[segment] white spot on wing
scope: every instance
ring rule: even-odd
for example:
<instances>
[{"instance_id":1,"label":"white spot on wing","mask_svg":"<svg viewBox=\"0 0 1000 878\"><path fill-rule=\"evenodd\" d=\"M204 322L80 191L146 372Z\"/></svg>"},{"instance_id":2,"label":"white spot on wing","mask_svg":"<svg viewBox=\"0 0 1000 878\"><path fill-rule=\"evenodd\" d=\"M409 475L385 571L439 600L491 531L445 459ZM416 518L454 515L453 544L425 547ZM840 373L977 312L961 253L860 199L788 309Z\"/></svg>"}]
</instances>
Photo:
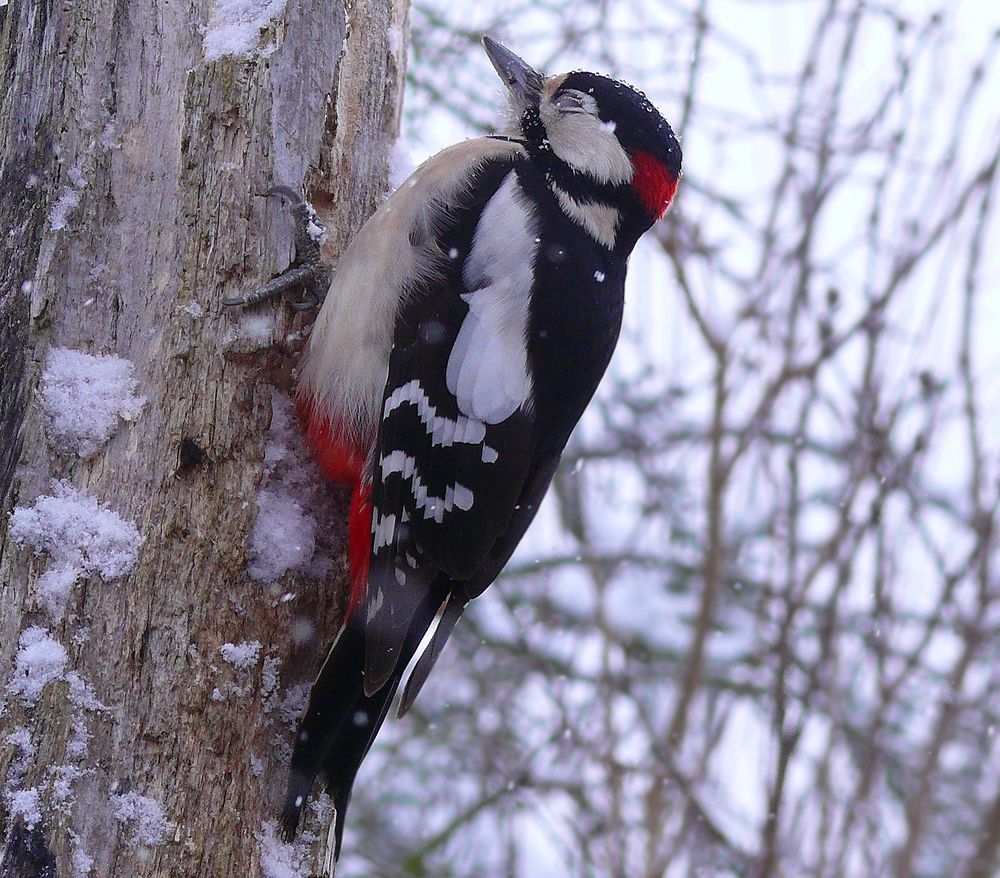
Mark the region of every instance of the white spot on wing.
<instances>
[{"instance_id":1,"label":"white spot on wing","mask_svg":"<svg viewBox=\"0 0 1000 878\"><path fill-rule=\"evenodd\" d=\"M474 500L474 495L472 491L463 485L456 483L454 487L454 505L464 511L468 511L472 507Z\"/></svg>"},{"instance_id":2,"label":"white spot on wing","mask_svg":"<svg viewBox=\"0 0 1000 878\"><path fill-rule=\"evenodd\" d=\"M377 552L384 546L388 545L392 542L395 535L396 519L395 514L391 514L378 518L377 523L373 515L373 530L374 534L373 551Z\"/></svg>"},{"instance_id":3,"label":"white spot on wing","mask_svg":"<svg viewBox=\"0 0 1000 878\"><path fill-rule=\"evenodd\" d=\"M380 587L376 586L374 596L368 607L366 616L366 620L369 624L376 617L382 606L384 601L384 595L383 591Z\"/></svg>"},{"instance_id":4,"label":"white spot on wing","mask_svg":"<svg viewBox=\"0 0 1000 878\"><path fill-rule=\"evenodd\" d=\"M456 420L437 415L436 408L424 392L419 381L415 379L394 390L386 400L383 409L383 418L387 417L396 409L405 404L412 404L416 406L418 414L435 446L449 447L455 443L477 444L483 441L486 431L483 421L461 417Z\"/></svg>"},{"instance_id":5,"label":"white spot on wing","mask_svg":"<svg viewBox=\"0 0 1000 878\"><path fill-rule=\"evenodd\" d=\"M462 325L449 358L446 377L448 389L454 394L463 413L489 424L500 423L531 400L531 386L526 347L529 296L533 278L533 264L537 243L534 219L521 193L515 173L511 172L482 212L462 278L470 292L463 296L470 309Z\"/></svg>"},{"instance_id":6,"label":"white spot on wing","mask_svg":"<svg viewBox=\"0 0 1000 878\"><path fill-rule=\"evenodd\" d=\"M383 481L391 474L398 473L405 479L411 480L411 489L418 509L424 509L424 519L432 519L437 523L442 523L445 515L455 508L467 511L473 506L474 494L470 489L459 483L447 486L444 497L431 496L422 480L414 459L400 450L394 450L381 459L381 470ZM380 549L378 533L376 533L375 550ZM393 519L392 528L394 533L395 516L387 516ZM391 536L381 545L388 545ZM378 527L382 527L381 521Z\"/></svg>"},{"instance_id":7,"label":"white spot on wing","mask_svg":"<svg viewBox=\"0 0 1000 878\"><path fill-rule=\"evenodd\" d=\"M482 449L482 462L487 463L492 463L496 462L498 458L498 454L497 450L485 444Z\"/></svg>"}]
</instances>

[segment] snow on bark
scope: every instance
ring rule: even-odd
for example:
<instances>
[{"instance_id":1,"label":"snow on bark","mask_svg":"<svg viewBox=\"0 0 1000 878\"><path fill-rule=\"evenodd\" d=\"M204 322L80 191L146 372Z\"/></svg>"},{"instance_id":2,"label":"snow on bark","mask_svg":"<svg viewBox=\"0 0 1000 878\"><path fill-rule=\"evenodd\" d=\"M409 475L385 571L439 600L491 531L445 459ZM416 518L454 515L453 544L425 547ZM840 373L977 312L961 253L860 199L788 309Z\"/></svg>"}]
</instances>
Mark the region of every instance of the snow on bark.
<instances>
[{"instance_id":1,"label":"snow on bark","mask_svg":"<svg viewBox=\"0 0 1000 878\"><path fill-rule=\"evenodd\" d=\"M106 443L122 422L135 421L147 400L136 394L138 382L134 376L134 365L129 361L108 355L95 356L66 348L55 347L50 350L42 377L42 400L47 419L47 432L54 446L64 452L73 453L85 458L93 455Z\"/></svg>"},{"instance_id":2,"label":"snow on bark","mask_svg":"<svg viewBox=\"0 0 1000 878\"><path fill-rule=\"evenodd\" d=\"M7 784L8 788L15 788L20 786L29 762L33 759L36 753L36 748L32 739L30 730L24 726L18 726L4 738L4 742L19 752L18 756L12 760L8 771Z\"/></svg>"},{"instance_id":3,"label":"snow on bark","mask_svg":"<svg viewBox=\"0 0 1000 878\"><path fill-rule=\"evenodd\" d=\"M147 846L155 846L161 843L174 828L174 824L166 818L160 805L156 800L133 792L110 796L114 816L118 822L128 827L131 840L135 843Z\"/></svg>"},{"instance_id":4,"label":"snow on bark","mask_svg":"<svg viewBox=\"0 0 1000 878\"><path fill-rule=\"evenodd\" d=\"M6 688L8 693L19 698L26 706L34 706L40 698L45 686L52 682L63 678L67 660L66 649L49 635L47 629L37 626L33 626L23 631L19 639L19 648L15 661L14 673Z\"/></svg>"},{"instance_id":5,"label":"snow on bark","mask_svg":"<svg viewBox=\"0 0 1000 878\"><path fill-rule=\"evenodd\" d=\"M332 567L332 558L323 550L317 551L318 520L331 520L333 513L329 506L326 484L306 446L296 418L292 401L287 395L272 389L272 418L265 449L264 478L257 495L258 515L250 538L251 560L247 570L252 579L271 584L290 570L300 570L317 577L327 575Z\"/></svg>"},{"instance_id":6,"label":"snow on bark","mask_svg":"<svg viewBox=\"0 0 1000 878\"><path fill-rule=\"evenodd\" d=\"M248 671L256 665L263 645L258 641L245 641L238 644L226 643L220 647L220 653L225 661L234 666L237 670Z\"/></svg>"},{"instance_id":7,"label":"snow on bark","mask_svg":"<svg viewBox=\"0 0 1000 878\"><path fill-rule=\"evenodd\" d=\"M36 583L39 601L54 622L61 621L71 589L78 579L88 574L98 573L105 582L111 582L131 572L135 565L143 538L133 524L124 520L115 512L66 482L57 482L53 494L40 496L32 507L16 507L12 515L10 531L17 544L30 546L36 555L47 554L52 564Z\"/></svg>"},{"instance_id":8,"label":"snow on bark","mask_svg":"<svg viewBox=\"0 0 1000 878\"><path fill-rule=\"evenodd\" d=\"M240 592L264 445L267 404L256 390L265 365L275 362L274 380L288 382L292 358L284 349L261 360L227 356L226 337L235 327L253 348L304 330L309 318L275 307L273 316L243 326L238 314L218 312L219 299L285 267L287 236L274 207L253 194L270 184L283 183L314 195L331 238L326 245L331 260L372 211L385 184L384 154L372 145L395 125L404 65L386 50L385 27L405 15L404 3L362 3L347 47L344 4L236 3L210 1L199 15L207 29L190 40L191 11L181 4L101 6L98 29L57 3L46 18L17 3L0 36L0 52L10 64L0 136L10 147L10 186L0 186L0 215L17 220L8 274L17 295L0 304L0 325L9 329L0 392L0 483L9 505L31 507L18 513L20 550L3 515L0 574L5 590L6 671L0 682L7 709L0 742L14 732L35 748L15 789L39 791L42 819L32 840L48 845L60 875L232 874L258 858L255 830L275 812L271 786L283 784L282 756L269 745L280 721L275 693L279 662L292 654L294 641L280 632L293 615L277 596L295 589L296 610L320 633L336 627L345 579L342 557L345 499L335 492L308 569L328 563L324 591L296 577L275 595L268 589ZM135 393L156 400L126 437L118 432L85 463L57 454L51 421L42 404L43 381L30 353L50 346L129 356L143 382ZM58 539L35 533L52 477L68 479L142 529L142 549L127 585L104 586L70 539L70 563L57 564ZM157 798L165 815L183 828L183 842L146 850L132 842L133 821L115 822L109 795L132 791ZM218 656L221 642L264 642L256 668L241 672ZM262 686L270 711L256 697L214 705L208 699L215 682L245 682ZM40 610L38 577L49 572L55 616L66 597L64 623L56 627ZM113 705L107 715L89 713L87 685ZM38 644L25 644L18 671L19 633L40 625ZM259 57L204 63L207 54L248 53ZM3 837L0 859L19 854L13 840ZM42 642L54 664L35 661ZM184 449L200 451L192 464ZM127 776L131 787L111 786Z\"/></svg>"},{"instance_id":9,"label":"snow on bark","mask_svg":"<svg viewBox=\"0 0 1000 878\"><path fill-rule=\"evenodd\" d=\"M313 874L311 850L318 838L313 826L326 827L332 812L332 800L324 792L308 805L308 822L298 837L291 843L282 842L275 819L264 821L260 831L256 834L260 851L262 878L309 878Z\"/></svg>"},{"instance_id":10,"label":"snow on bark","mask_svg":"<svg viewBox=\"0 0 1000 878\"><path fill-rule=\"evenodd\" d=\"M20 817L23 821L26 828L32 830L42 819L40 796L38 790L34 788L12 792L8 796L8 807L11 817L15 818Z\"/></svg>"},{"instance_id":11,"label":"snow on bark","mask_svg":"<svg viewBox=\"0 0 1000 878\"><path fill-rule=\"evenodd\" d=\"M49 222L53 230L60 231L66 228L70 216L78 206L80 201L80 193L73 188L65 187L49 212Z\"/></svg>"},{"instance_id":12,"label":"snow on bark","mask_svg":"<svg viewBox=\"0 0 1000 878\"><path fill-rule=\"evenodd\" d=\"M70 831L70 836L73 843L72 868L72 872L73 878L84 878L91 874L94 864L94 858L85 851L82 841L77 834Z\"/></svg>"},{"instance_id":13,"label":"snow on bark","mask_svg":"<svg viewBox=\"0 0 1000 878\"><path fill-rule=\"evenodd\" d=\"M287 0L214 0L203 44L206 61L213 61L226 55L249 56L259 45L262 33L272 21L284 12Z\"/></svg>"}]
</instances>

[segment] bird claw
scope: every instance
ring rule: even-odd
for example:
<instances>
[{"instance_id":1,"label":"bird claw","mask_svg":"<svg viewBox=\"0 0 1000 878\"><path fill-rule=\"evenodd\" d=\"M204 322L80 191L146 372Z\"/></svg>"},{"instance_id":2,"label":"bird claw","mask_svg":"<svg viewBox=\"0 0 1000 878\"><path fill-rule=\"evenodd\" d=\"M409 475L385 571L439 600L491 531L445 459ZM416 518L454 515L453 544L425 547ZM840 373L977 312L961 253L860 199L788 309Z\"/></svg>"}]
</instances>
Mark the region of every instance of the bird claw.
<instances>
[{"instance_id":1,"label":"bird claw","mask_svg":"<svg viewBox=\"0 0 1000 878\"><path fill-rule=\"evenodd\" d=\"M304 290L300 302L289 302L290 307L297 312L312 310L320 305L325 297L331 274L331 268L323 262L321 249L325 236L325 228L312 205L293 189L287 186L277 185L262 193L254 193L260 197L278 196L288 201L295 224L294 239L296 257L288 268L267 283L244 295L225 297L221 303L227 307L248 307L298 288Z\"/></svg>"}]
</instances>

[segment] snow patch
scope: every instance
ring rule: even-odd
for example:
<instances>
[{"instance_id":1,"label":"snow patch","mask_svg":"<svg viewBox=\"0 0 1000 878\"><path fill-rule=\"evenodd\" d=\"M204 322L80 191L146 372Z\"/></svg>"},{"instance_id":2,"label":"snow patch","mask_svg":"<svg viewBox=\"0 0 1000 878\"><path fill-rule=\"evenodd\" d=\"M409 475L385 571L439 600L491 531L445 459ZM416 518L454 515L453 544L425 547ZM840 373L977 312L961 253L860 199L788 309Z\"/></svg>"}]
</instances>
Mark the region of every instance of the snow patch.
<instances>
[{"instance_id":1,"label":"snow patch","mask_svg":"<svg viewBox=\"0 0 1000 878\"><path fill-rule=\"evenodd\" d=\"M14 674L7 686L7 693L20 698L23 703L33 707L38 701L47 683L62 679L68 657L64 647L52 638L47 630L41 627L34 626L24 630L19 639L19 650L16 656Z\"/></svg>"},{"instance_id":2,"label":"snow patch","mask_svg":"<svg viewBox=\"0 0 1000 878\"><path fill-rule=\"evenodd\" d=\"M279 669L280 665L279 659L273 656L266 656L263 663L261 685L262 708L265 713L269 713L277 703L277 694L280 681Z\"/></svg>"},{"instance_id":3,"label":"snow patch","mask_svg":"<svg viewBox=\"0 0 1000 878\"><path fill-rule=\"evenodd\" d=\"M292 843L282 842L276 820L267 820L262 823L261 829L256 835L260 849L261 869L262 878L309 878L313 874L312 865L312 847L317 842L319 837L311 827L305 828ZM309 803L307 820L313 825L325 830L332 810L332 800L324 793Z\"/></svg>"},{"instance_id":4,"label":"snow patch","mask_svg":"<svg viewBox=\"0 0 1000 878\"><path fill-rule=\"evenodd\" d=\"M312 240L319 246L323 245L327 239L327 235L326 228L318 218L314 206L307 201L305 205L309 218L307 228L307 232Z\"/></svg>"},{"instance_id":5,"label":"snow patch","mask_svg":"<svg viewBox=\"0 0 1000 878\"><path fill-rule=\"evenodd\" d=\"M389 152L389 184L391 192L396 189L415 171L415 165L412 156L404 139L401 135L394 140Z\"/></svg>"},{"instance_id":6,"label":"snow patch","mask_svg":"<svg viewBox=\"0 0 1000 878\"><path fill-rule=\"evenodd\" d=\"M255 557L247 568L250 576L262 582L272 583L289 570L302 568L308 564L315 548L316 521L303 508L300 502L292 497L276 491L263 490L257 495L258 515L251 537L251 547Z\"/></svg>"},{"instance_id":7,"label":"snow patch","mask_svg":"<svg viewBox=\"0 0 1000 878\"><path fill-rule=\"evenodd\" d=\"M68 169L67 173L74 187L78 189L82 189L86 187L87 181L83 174L82 169L78 166L73 166Z\"/></svg>"},{"instance_id":8,"label":"snow patch","mask_svg":"<svg viewBox=\"0 0 1000 878\"><path fill-rule=\"evenodd\" d=\"M94 858L88 855L84 849L82 841L77 834L70 831L70 836L73 842L72 871L73 878L86 878L92 871L94 864Z\"/></svg>"},{"instance_id":9,"label":"snow patch","mask_svg":"<svg viewBox=\"0 0 1000 878\"><path fill-rule=\"evenodd\" d=\"M249 575L260 582L272 583L291 569L303 571L314 577L324 576L333 568L336 547L321 542L317 519L326 520L336 514L329 487L319 471L299 429L292 399L272 388L272 418L265 448L264 477L257 495L258 515L250 537Z\"/></svg>"},{"instance_id":10,"label":"snow patch","mask_svg":"<svg viewBox=\"0 0 1000 878\"><path fill-rule=\"evenodd\" d=\"M80 201L80 193L75 189L66 186L50 210L48 219L52 229L58 231L66 228L70 216L78 206Z\"/></svg>"},{"instance_id":11,"label":"snow patch","mask_svg":"<svg viewBox=\"0 0 1000 878\"><path fill-rule=\"evenodd\" d=\"M5 743L17 751L17 756L12 759L7 773L6 788L10 790L21 786L29 765L36 754L36 748L32 740L30 729L24 726L16 726L4 739Z\"/></svg>"},{"instance_id":12,"label":"snow patch","mask_svg":"<svg viewBox=\"0 0 1000 878\"><path fill-rule=\"evenodd\" d=\"M135 843L147 846L157 846L173 830L174 824L166 819L161 806L156 800L133 792L111 796L111 803L115 819L129 828L131 840Z\"/></svg>"},{"instance_id":13,"label":"snow patch","mask_svg":"<svg viewBox=\"0 0 1000 878\"><path fill-rule=\"evenodd\" d=\"M52 800L55 805L65 810L72 804L73 799L72 784L83 775L83 771L74 765L65 764L52 767L49 772L53 775L52 786Z\"/></svg>"},{"instance_id":14,"label":"snow patch","mask_svg":"<svg viewBox=\"0 0 1000 878\"><path fill-rule=\"evenodd\" d=\"M402 46L402 31L398 26L392 25L387 30L387 40L389 49L394 55L398 55Z\"/></svg>"},{"instance_id":15,"label":"snow patch","mask_svg":"<svg viewBox=\"0 0 1000 878\"><path fill-rule=\"evenodd\" d=\"M286 0L215 0L212 6L207 29L204 35L203 48L206 61L213 61L227 55L250 56L257 47L264 29L285 10Z\"/></svg>"},{"instance_id":16,"label":"snow patch","mask_svg":"<svg viewBox=\"0 0 1000 878\"><path fill-rule=\"evenodd\" d=\"M42 820L40 796L36 787L13 792L8 795L8 808L12 818L20 817L23 821L26 828L31 830Z\"/></svg>"},{"instance_id":17,"label":"snow patch","mask_svg":"<svg viewBox=\"0 0 1000 878\"><path fill-rule=\"evenodd\" d=\"M283 723L289 728L294 730L305 710L311 687L307 684L297 684L289 688L279 705L279 714Z\"/></svg>"},{"instance_id":18,"label":"snow patch","mask_svg":"<svg viewBox=\"0 0 1000 878\"><path fill-rule=\"evenodd\" d=\"M134 365L129 361L110 355L95 356L66 348L51 348L42 377L42 403L48 422L48 435L58 449L86 458L98 451L118 428L121 422L130 422L138 417L147 399L135 394L139 384L134 375Z\"/></svg>"},{"instance_id":19,"label":"snow patch","mask_svg":"<svg viewBox=\"0 0 1000 878\"><path fill-rule=\"evenodd\" d=\"M55 484L53 494L39 496L33 507L16 507L11 517L11 534L19 545L29 545L37 556L47 552L52 566L37 582L39 600L54 621L61 620L72 587L79 578L89 573L98 573L106 583L130 573L134 568L143 539L134 525L121 518L117 513L63 481Z\"/></svg>"},{"instance_id":20,"label":"snow patch","mask_svg":"<svg viewBox=\"0 0 1000 878\"><path fill-rule=\"evenodd\" d=\"M248 671L256 665L263 645L258 641L244 642L239 644L225 643L220 648L220 653L225 661L234 666L237 670Z\"/></svg>"},{"instance_id":21,"label":"snow patch","mask_svg":"<svg viewBox=\"0 0 1000 878\"><path fill-rule=\"evenodd\" d=\"M248 315L240 322L241 338L255 343L260 346L270 345L277 322L272 314L262 314L260 315Z\"/></svg>"}]
</instances>

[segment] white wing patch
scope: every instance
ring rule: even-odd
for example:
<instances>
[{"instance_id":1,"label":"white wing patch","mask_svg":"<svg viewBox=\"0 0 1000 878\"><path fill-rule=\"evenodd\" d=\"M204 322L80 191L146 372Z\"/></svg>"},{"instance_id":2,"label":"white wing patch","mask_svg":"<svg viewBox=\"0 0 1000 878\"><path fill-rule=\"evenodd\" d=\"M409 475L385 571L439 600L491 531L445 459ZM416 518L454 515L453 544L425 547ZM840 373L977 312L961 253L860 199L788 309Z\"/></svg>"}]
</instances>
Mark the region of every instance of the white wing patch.
<instances>
[{"instance_id":1,"label":"white wing patch","mask_svg":"<svg viewBox=\"0 0 1000 878\"><path fill-rule=\"evenodd\" d=\"M413 229L424 230L431 241L436 221L467 187L471 175L491 161L505 161L526 154L521 145L482 137L451 146L423 164L371 217L341 256L331 287L316 321L300 367L300 388L325 416L330 417L361 437L368 435L382 404L395 323L403 293L413 282L432 275L437 251L426 245L412 246L409 237Z\"/></svg>"},{"instance_id":2,"label":"white wing patch","mask_svg":"<svg viewBox=\"0 0 1000 878\"><path fill-rule=\"evenodd\" d=\"M530 290L533 282L533 264L537 243L534 217L520 189L515 173L511 172L482 212L462 279L471 292L461 296L471 309L463 322L449 358L446 377L448 389L455 395L460 410L467 416L489 424L499 423L530 402L532 387L528 364L526 342Z\"/></svg>"},{"instance_id":3,"label":"white wing patch","mask_svg":"<svg viewBox=\"0 0 1000 878\"><path fill-rule=\"evenodd\" d=\"M411 489L418 509L424 509L424 519L432 519L437 523L442 523L445 514L456 508L465 511L471 510L474 500L474 494L469 488L457 482L446 487L444 497L431 496L423 483L414 458L397 449L382 458L380 463L383 481L392 473L399 473L404 480L411 480ZM381 522L376 529L376 551L378 547L378 527L382 527ZM389 539L383 544L388 545ZM393 519L393 532L395 523Z\"/></svg>"}]
</instances>

